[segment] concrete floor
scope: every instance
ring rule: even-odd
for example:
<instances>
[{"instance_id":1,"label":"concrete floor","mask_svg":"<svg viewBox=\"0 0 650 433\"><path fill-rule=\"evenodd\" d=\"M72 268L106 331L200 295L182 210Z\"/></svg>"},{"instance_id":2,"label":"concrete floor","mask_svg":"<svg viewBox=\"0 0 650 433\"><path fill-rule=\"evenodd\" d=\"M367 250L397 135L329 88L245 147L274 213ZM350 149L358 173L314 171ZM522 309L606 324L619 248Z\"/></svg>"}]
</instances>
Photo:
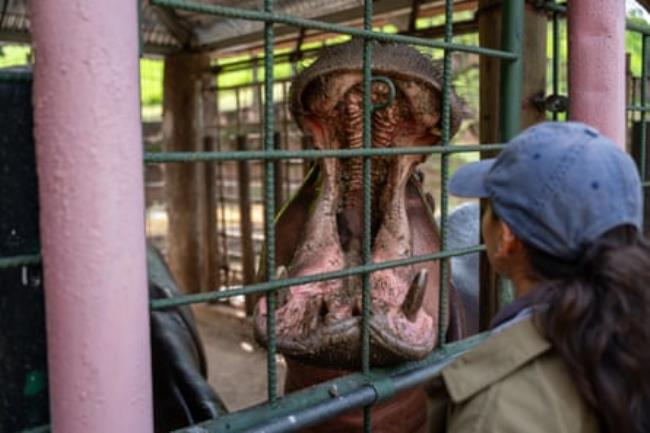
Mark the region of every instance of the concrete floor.
<instances>
[{"instance_id":1,"label":"concrete floor","mask_svg":"<svg viewBox=\"0 0 650 433\"><path fill-rule=\"evenodd\" d=\"M193 307L199 330L205 349L208 365L208 377L210 383L223 400L229 411L238 410L267 401L267 373L266 360L267 354L265 348L257 344L254 339L251 319L243 318L243 312L222 304L208 305L200 304ZM283 358L278 354L278 392L282 394L286 369L286 365Z\"/></svg>"}]
</instances>

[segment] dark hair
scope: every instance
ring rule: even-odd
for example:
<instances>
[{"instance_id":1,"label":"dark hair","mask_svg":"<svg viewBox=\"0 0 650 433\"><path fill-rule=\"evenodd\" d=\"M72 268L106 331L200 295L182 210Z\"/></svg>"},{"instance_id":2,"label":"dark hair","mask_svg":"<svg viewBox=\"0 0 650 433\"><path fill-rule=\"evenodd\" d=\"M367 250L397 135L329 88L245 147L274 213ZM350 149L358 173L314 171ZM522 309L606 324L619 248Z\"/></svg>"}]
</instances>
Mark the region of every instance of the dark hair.
<instances>
[{"instance_id":1,"label":"dark hair","mask_svg":"<svg viewBox=\"0 0 650 433\"><path fill-rule=\"evenodd\" d=\"M650 432L650 246L638 233L636 227L625 225L608 231L591 246L580 260L572 263L560 260L528 245L529 259L536 276L544 281L544 289L539 291L538 302L544 305L537 317L537 324L568 367L580 394L599 418L601 432Z\"/></svg>"}]
</instances>

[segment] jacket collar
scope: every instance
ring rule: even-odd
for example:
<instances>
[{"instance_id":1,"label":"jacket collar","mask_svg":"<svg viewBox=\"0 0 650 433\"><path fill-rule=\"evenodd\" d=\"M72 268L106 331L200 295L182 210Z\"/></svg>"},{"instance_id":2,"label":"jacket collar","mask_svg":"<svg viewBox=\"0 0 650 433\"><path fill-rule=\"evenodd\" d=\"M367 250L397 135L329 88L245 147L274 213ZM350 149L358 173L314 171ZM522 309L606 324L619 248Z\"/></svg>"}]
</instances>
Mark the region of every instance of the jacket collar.
<instances>
[{"instance_id":1,"label":"jacket collar","mask_svg":"<svg viewBox=\"0 0 650 433\"><path fill-rule=\"evenodd\" d=\"M506 377L527 363L550 349L552 345L538 332L531 314L523 318L518 318L509 323L500 326L498 330L479 346L463 355L442 371L442 376L449 395L454 403L461 403L496 382Z\"/></svg>"}]
</instances>

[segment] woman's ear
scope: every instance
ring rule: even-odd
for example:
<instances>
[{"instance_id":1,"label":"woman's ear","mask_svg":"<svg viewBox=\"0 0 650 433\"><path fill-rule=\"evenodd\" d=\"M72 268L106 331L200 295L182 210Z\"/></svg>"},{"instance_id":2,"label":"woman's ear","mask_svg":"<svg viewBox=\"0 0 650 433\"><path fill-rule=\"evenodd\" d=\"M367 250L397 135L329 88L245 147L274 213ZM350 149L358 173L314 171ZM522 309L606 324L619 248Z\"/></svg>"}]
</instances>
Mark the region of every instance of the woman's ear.
<instances>
[{"instance_id":1,"label":"woman's ear","mask_svg":"<svg viewBox=\"0 0 650 433\"><path fill-rule=\"evenodd\" d=\"M524 244L519 240L506 223L502 219L499 222L500 227L496 252L495 256L499 258L507 258L513 255L521 253L524 251Z\"/></svg>"}]
</instances>

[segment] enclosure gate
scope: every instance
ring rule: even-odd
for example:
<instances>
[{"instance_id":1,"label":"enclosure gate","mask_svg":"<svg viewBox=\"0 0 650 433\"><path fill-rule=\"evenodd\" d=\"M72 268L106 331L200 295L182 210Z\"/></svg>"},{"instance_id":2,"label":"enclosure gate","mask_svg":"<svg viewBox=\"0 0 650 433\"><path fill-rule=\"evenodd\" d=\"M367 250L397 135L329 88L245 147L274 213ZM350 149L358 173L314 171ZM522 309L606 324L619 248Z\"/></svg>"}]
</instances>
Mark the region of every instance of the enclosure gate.
<instances>
[{"instance_id":1,"label":"enclosure gate","mask_svg":"<svg viewBox=\"0 0 650 433\"><path fill-rule=\"evenodd\" d=\"M505 0L503 4L502 51L453 43L452 0L445 0L445 41L436 41L415 37L388 34L372 31L373 1L364 1L364 29L359 29L273 13L273 0L264 0L264 11L254 11L179 0L153 0L152 5L237 19L260 21L264 23L264 151L204 152L170 152L145 154L145 163L183 163L203 161L236 161L256 159L265 161L264 221L266 282L226 291L196 294L170 299L152 301L152 309L217 300L239 295L266 294L268 311L275 311L275 291L280 288L357 275L362 275L362 367L360 372L278 399L277 393L275 315L267 315L268 343L267 373L268 381L268 403L233 413L185 430L189 432L235 432L253 430L263 426L265 432L294 430L334 416L352 408L364 407L364 431L371 432L370 404L390 398L393 394L426 381L457 355L482 339L481 335L453 344L446 344L444 325L448 316L448 267L445 263L450 257L482 251L482 246L453 251L447 251L447 229L448 197L446 185L449 169L448 155L457 152L471 152L502 149L503 145L457 146L450 143L451 52L462 51L502 59L501 90L501 130L503 142L515 135L521 126L519 105L523 72L521 55L524 9L524 0ZM282 24L363 38L363 147L359 149L315 150L277 150L274 143L273 72L274 24ZM363 157L363 204L364 210L362 255L363 265L332 272L295 278L276 279L274 217L276 212L274 161L294 158L313 159L327 157L342 158ZM395 148L371 148L371 116L373 109L370 100L371 81L386 79L372 76L372 41L395 42L444 50L443 73L442 146ZM441 154L441 252L380 263L371 263L371 198L370 191L371 157L410 154ZM430 261L441 260L439 328L438 335L441 346L425 360L385 370L370 370L369 358L370 272Z\"/></svg>"},{"instance_id":2,"label":"enclosure gate","mask_svg":"<svg viewBox=\"0 0 650 433\"><path fill-rule=\"evenodd\" d=\"M440 284L440 324L446 322L448 293L447 280L448 266L443 265L450 257L484 251L483 245L452 251L446 250L448 201L446 186L448 174L448 156L453 153L503 149L503 144L460 146L450 144L450 114L451 52L462 51L502 59L500 123L503 142L517 133L520 126L519 107L522 77L521 41L523 34L524 0L503 0L502 51L452 43L452 0L446 0L445 38L442 42L400 35L389 35L372 31L373 1L365 1L363 30L273 13L273 0L264 0L264 11L254 11L175 0L151 0L156 6L263 22L265 26L265 94L264 151L202 152L162 152L145 154L145 163L177 163L256 160L265 161L265 263L267 282L249 285L233 290L188 295L170 299L152 301L152 309L212 301L236 296L261 293L271 295L280 288L356 275L363 275L362 371L277 399L275 316L268 314L268 403L233 413L181 431L190 432L232 432L253 431L262 426L265 432L292 431L337 415L353 408L365 407L364 430L370 432L370 404L389 398L395 393L425 382L459 354L478 343L485 335L479 335L457 343L445 344L445 333L441 324L438 335L442 345L423 361L407 363L392 369L371 370L369 363L369 337L368 326L370 299L369 274L375 271L433 260L442 261ZM330 150L276 150L274 142L273 99L273 24L282 24L343 34L364 39L363 64L363 115L363 148ZM363 265L324 274L278 280L275 275L275 232L273 223L275 214L274 162L293 158L314 159L327 157L344 158L363 157L364 212ZM444 50L442 145L433 147L371 148L370 116L373 109L369 100L371 80L372 41L390 41ZM371 157L403 154L440 154L442 178L441 207L441 249L438 253L379 263L370 263L370 179ZM634 92L628 107L629 120L641 122L633 144L633 153L637 153L644 189L650 185L646 180L647 160L646 142L647 138L646 115L648 41L650 29L628 23L628 30L639 33L642 39L642 68L638 98ZM554 91L557 95L557 17L565 12L565 6L546 1L544 6L553 13ZM0 269L40 263L40 255L36 254L0 258ZM267 296L268 310L275 311L275 296ZM0 71L0 81L8 78Z\"/></svg>"}]
</instances>

